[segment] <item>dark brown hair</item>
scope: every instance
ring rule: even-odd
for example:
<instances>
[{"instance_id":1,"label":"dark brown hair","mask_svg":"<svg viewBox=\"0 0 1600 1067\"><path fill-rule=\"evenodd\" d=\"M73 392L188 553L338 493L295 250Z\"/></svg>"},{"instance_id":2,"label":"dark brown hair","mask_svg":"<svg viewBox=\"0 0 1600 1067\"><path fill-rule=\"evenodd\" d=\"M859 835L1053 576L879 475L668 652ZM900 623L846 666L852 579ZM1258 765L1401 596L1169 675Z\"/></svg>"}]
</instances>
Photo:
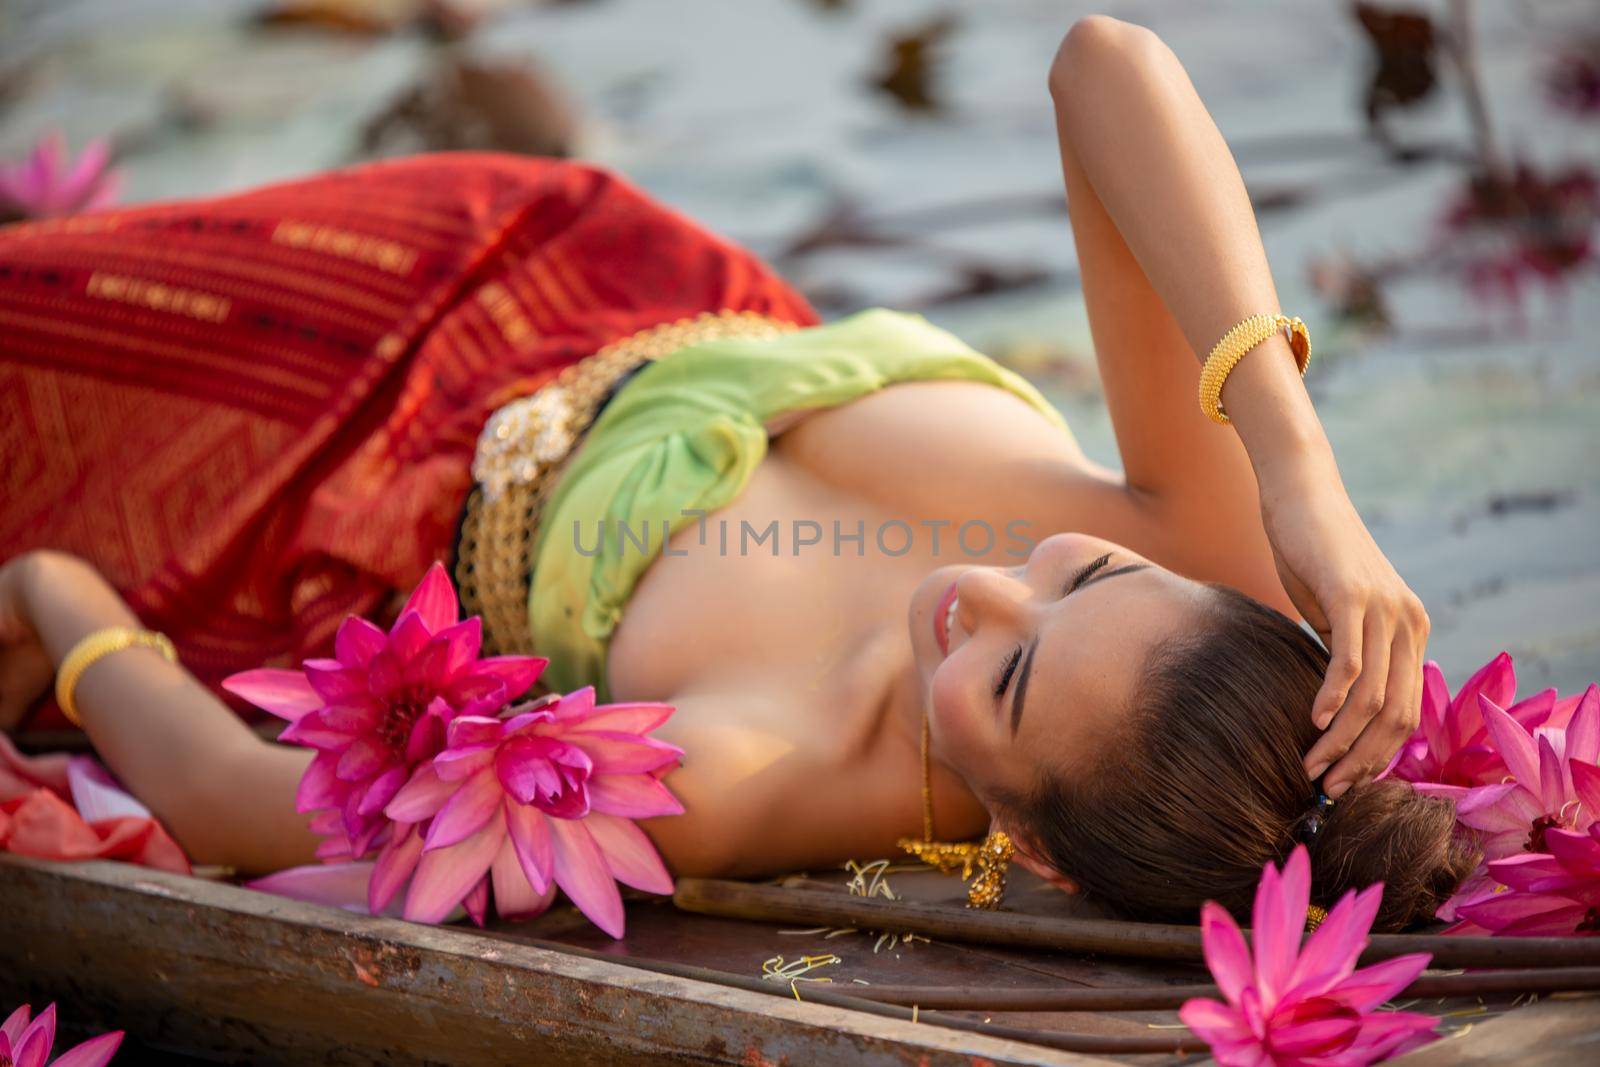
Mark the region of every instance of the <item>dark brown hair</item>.
<instances>
[{"instance_id":1,"label":"dark brown hair","mask_svg":"<svg viewBox=\"0 0 1600 1067\"><path fill-rule=\"evenodd\" d=\"M1304 832L1318 793L1303 771L1303 758L1319 734L1309 713L1327 669L1328 654L1306 630L1272 609L1226 586L1212 585L1216 600L1203 631L1173 639L1153 652L1120 734L1103 747L1091 765L1047 776L1030 794L1005 805L1035 855L1122 914L1138 919L1194 923L1203 900L1216 900L1246 923L1263 864L1283 861ZM1330 907L1346 890L1384 882L1383 903L1374 928L1388 931L1428 919L1476 864L1476 845L1457 831L1450 801L1419 795L1403 782L1383 781L1352 788L1332 806L1308 844L1313 872L1312 902Z\"/></svg>"}]
</instances>

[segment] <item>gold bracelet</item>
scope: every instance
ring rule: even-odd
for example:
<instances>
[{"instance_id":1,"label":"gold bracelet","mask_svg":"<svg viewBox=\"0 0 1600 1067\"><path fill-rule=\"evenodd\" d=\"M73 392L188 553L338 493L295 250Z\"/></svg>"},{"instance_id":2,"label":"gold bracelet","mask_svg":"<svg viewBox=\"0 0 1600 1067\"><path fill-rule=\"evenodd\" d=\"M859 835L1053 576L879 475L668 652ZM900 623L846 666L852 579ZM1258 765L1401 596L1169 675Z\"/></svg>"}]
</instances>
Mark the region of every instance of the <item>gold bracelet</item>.
<instances>
[{"instance_id":1,"label":"gold bracelet","mask_svg":"<svg viewBox=\"0 0 1600 1067\"><path fill-rule=\"evenodd\" d=\"M1301 319L1277 315L1262 314L1245 319L1231 328L1213 348L1205 361L1199 381L1199 401L1203 412L1214 422L1225 425L1231 421L1221 408L1221 391L1231 371L1248 352L1280 331L1288 331L1291 348L1296 358L1301 376L1305 375L1311 356L1311 342L1307 328Z\"/></svg>"},{"instance_id":2,"label":"gold bracelet","mask_svg":"<svg viewBox=\"0 0 1600 1067\"><path fill-rule=\"evenodd\" d=\"M156 649L170 662L177 661L176 651L170 639L161 633L118 626L114 626L92 632L78 641L63 659L58 670L55 686L56 701L64 716L75 726L82 728L82 723L74 702L74 691L79 680L86 670L103 657L128 648L140 646Z\"/></svg>"}]
</instances>

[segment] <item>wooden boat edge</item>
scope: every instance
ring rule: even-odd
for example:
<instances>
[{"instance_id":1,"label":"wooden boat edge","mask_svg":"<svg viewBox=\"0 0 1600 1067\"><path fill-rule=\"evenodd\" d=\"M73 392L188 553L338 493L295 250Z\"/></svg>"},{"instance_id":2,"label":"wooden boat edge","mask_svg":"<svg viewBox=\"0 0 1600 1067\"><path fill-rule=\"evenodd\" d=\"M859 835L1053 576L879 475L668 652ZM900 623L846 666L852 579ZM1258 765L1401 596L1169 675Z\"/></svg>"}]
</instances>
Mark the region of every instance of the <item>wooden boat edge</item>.
<instances>
[{"instance_id":1,"label":"wooden boat edge","mask_svg":"<svg viewBox=\"0 0 1600 1067\"><path fill-rule=\"evenodd\" d=\"M325 1062L336 1052L340 1062L495 1064L560 1056L563 1063L695 1062L708 1063L1104 1064L1107 1060L738 989L455 929L365 916L220 883L112 862L62 864L0 853L0 1004L56 998L65 1018L83 1025L127 1026L150 1043L198 1052Z\"/></svg>"}]
</instances>

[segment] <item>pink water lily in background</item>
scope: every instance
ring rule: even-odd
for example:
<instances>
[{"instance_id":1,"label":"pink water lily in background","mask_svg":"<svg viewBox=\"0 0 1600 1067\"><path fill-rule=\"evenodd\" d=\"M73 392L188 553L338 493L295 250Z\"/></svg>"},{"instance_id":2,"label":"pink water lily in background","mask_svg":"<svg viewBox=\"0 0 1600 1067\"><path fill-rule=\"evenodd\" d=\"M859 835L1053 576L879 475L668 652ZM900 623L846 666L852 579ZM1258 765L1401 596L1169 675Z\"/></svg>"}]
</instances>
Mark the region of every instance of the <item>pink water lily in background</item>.
<instances>
[{"instance_id":1,"label":"pink water lily in background","mask_svg":"<svg viewBox=\"0 0 1600 1067\"><path fill-rule=\"evenodd\" d=\"M1512 657L1504 651L1472 675L1452 697L1438 663L1430 661L1425 664L1420 723L1385 775L1405 781L1435 783L1469 787L1498 783L1508 774L1504 759L1491 742L1480 708L1479 697L1487 698L1528 729L1549 724L1558 711L1557 691L1551 687L1515 703L1517 682ZM1570 718L1572 701L1567 702L1566 716Z\"/></svg>"},{"instance_id":2,"label":"pink water lily in background","mask_svg":"<svg viewBox=\"0 0 1600 1067\"><path fill-rule=\"evenodd\" d=\"M411 823L406 849L387 866L381 858L372 880L371 905L380 909L409 877L405 918L435 923L459 904L466 906L488 881L497 913L504 918L527 918L546 911L558 886L588 918L615 938L624 934L624 912L616 881L648 892L671 893L674 884L648 837L631 820L682 813L683 807L659 779L682 757L681 749L646 736L674 713L671 705L643 703L596 706L592 686L511 712L506 719L464 715L449 724L448 748L418 771L386 807L386 815L397 823Z\"/></svg>"},{"instance_id":3,"label":"pink water lily in background","mask_svg":"<svg viewBox=\"0 0 1600 1067\"><path fill-rule=\"evenodd\" d=\"M52 1004L30 1021L31 1009L27 1004L17 1008L0 1026L0 1063L13 1067L46 1067L54 1043L56 1028L56 1007ZM123 1040L124 1031L114 1031L99 1035L65 1052L53 1062L52 1067L102 1067L110 1061Z\"/></svg>"},{"instance_id":4,"label":"pink water lily in background","mask_svg":"<svg viewBox=\"0 0 1600 1067\"><path fill-rule=\"evenodd\" d=\"M524 694L549 661L539 657L505 656L480 659L482 632L478 616L460 622L458 598L443 566L436 562L410 597L388 633L360 617L347 617L336 635L334 658L306 660L301 671L262 669L235 674L223 682L225 689L292 723L279 738L318 750L297 791L297 810L304 812L336 811L342 836L333 833L335 822L323 816L313 826L331 839L321 854L325 859L362 857L393 833L382 811L415 769L443 750L448 722L457 717L490 714Z\"/></svg>"},{"instance_id":5,"label":"pink water lily in background","mask_svg":"<svg viewBox=\"0 0 1600 1067\"><path fill-rule=\"evenodd\" d=\"M0 222L70 215L108 205L115 200L121 184L120 174L109 167L110 145L105 139L89 141L75 164L69 165L63 136L57 131L52 131L41 138L31 153L23 160L0 163Z\"/></svg>"},{"instance_id":6,"label":"pink water lily in background","mask_svg":"<svg viewBox=\"0 0 1600 1067\"><path fill-rule=\"evenodd\" d=\"M1232 917L1219 904L1207 901L1201 912L1204 956L1226 1002L1197 997L1186 1002L1178 1012L1183 1022L1208 1044L1221 1067L1312 1065L1319 1067L1362 1067L1434 1040L1438 1018L1416 1013L1380 1010L1381 1005L1414 981L1432 957L1428 954L1404 955L1357 971L1356 966L1381 903L1382 884L1344 895L1302 947L1311 883L1310 861L1305 846L1297 846L1281 871L1270 863L1264 868L1253 908L1254 955Z\"/></svg>"}]
</instances>

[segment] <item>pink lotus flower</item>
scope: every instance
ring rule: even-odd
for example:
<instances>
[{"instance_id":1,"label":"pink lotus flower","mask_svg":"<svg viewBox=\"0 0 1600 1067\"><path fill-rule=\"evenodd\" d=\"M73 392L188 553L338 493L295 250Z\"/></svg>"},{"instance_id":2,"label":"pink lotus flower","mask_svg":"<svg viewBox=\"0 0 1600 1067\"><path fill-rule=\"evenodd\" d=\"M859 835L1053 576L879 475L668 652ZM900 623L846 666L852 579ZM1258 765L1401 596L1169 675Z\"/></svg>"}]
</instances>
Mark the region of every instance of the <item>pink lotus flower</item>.
<instances>
[{"instance_id":1,"label":"pink lotus flower","mask_svg":"<svg viewBox=\"0 0 1600 1067\"><path fill-rule=\"evenodd\" d=\"M631 820L679 813L684 809L659 780L683 755L677 747L643 736L673 714L671 705L645 703L596 706L592 687L537 703L505 719L463 715L449 724L448 747L410 779L385 809L389 819L413 825L397 831L404 843L378 860L369 889L369 907L380 911L410 877L403 916L416 921L437 922L459 904L482 911L482 893L491 883L497 914L510 919L542 914L559 886L583 913L614 938L624 934L624 912L616 881L650 892L671 893L673 885L650 840Z\"/></svg>"},{"instance_id":2,"label":"pink lotus flower","mask_svg":"<svg viewBox=\"0 0 1600 1067\"><path fill-rule=\"evenodd\" d=\"M1221 1067L1315 1064L1319 1067L1361 1067L1433 1040L1437 1018L1414 1013L1378 1010L1380 1005L1414 981L1432 957L1427 953L1402 956L1359 970L1354 969L1381 902L1382 884L1345 895L1301 948L1312 880L1307 849L1297 846L1280 872L1270 862L1264 868L1253 908L1254 958L1233 918L1218 904L1208 901L1202 909L1201 922L1205 959L1227 1003L1204 998L1189 999L1179 1011L1180 1019L1208 1044Z\"/></svg>"},{"instance_id":3,"label":"pink lotus flower","mask_svg":"<svg viewBox=\"0 0 1600 1067\"><path fill-rule=\"evenodd\" d=\"M1600 934L1600 820L1594 820L1585 834L1563 829L1548 829L1542 837L1547 853L1525 853L1490 862L1486 871L1494 887L1458 904L1457 912L1465 922L1450 932L1482 933L1511 936ZM1600 765L1576 760L1569 762L1577 801L1588 812L1600 812Z\"/></svg>"},{"instance_id":4,"label":"pink lotus flower","mask_svg":"<svg viewBox=\"0 0 1600 1067\"><path fill-rule=\"evenodd\" d=\"M333 836L322 856L358 858L369 852L390 827L381 812L416 768L443 750L447 724L456 717L489 714L525 693L549 661L538 657L508 656L480 659L481 621L477 616L459 622L459 603L443 565L435 563L406 603L389 634L355 616L345 619L335 638L335 658L306 660L303 671L260 669L233 675L223 682L225 689L291 722L280 738L319 750L302 779L297 796L297 810L305 812L337 811L338 823L326 817L313 820L313 829Z\"/></svg>"},{"instance_id":5,"label":"pink lotus flower","mask_svg":"<svg viewBox=\"0 0 1600 1067\"><path fill-rule=\"evenodd\" d=\"M101 138L89 142L75 165L68 170L63 137L54 130L42 138L25 160L0 165L0 222L68 215L105 206L114 200L120 188L121 177L108 166L110 154L109 142Z\"/></svg>"},{"instance_id":6,"label":"pink lotus flower","mask_svg":"<svg viewBox=\"0 0 1600 1067\"><path fill-rule=\"evenodd\" d=\"M56 1024L55 1007L53 1003L30 1022L31 1009L27 1004L17 1008L0 1026L0 1064L17 1067L45 1067L54 1043ZM54 1061L53 1067L102 1067L109 1062L123 1040L124 1031L114 1031L100 1035L82 1043L64 1053Z\"/></svg>"},{"instance_id":7,"label":"pink lotus flower","mask_svg":"<svg viewBox=\"0 0 1600 1067\"><path fill-rule=\"evenodd\" d=\"M1502 755L1491 745L1477 699L1482 696L1506 709L1507 713L1529 729L1547 723L1557 707L1556 689L1546 689L1515 704L1516 679L1512 657L1503 651L1469 678L1452 698L1439 665L1431 660L1425 664L1420 724L1385 775L1409 782L1427 782L1472 787L1500 782L1508 772Z\"/></svg>"},{"instance_id":8,"label":"pink lotus flower","mask_svg":"<svg viewBox=\"0 0 1600 1067\"><path fill-rule=\"evenodd\" d=\"M1600 686L1589 687L1567 727L1539 726L1530 731L1486 696L1479 694L1480 710L1490 737L1507 765L1508 781L1469 788L1417 782L1417 791L1452 798L1456 803L1459 822L1482 832L1485 861L1492 861L1522 852L1545 852L1545 833L1554 828L1585 830L1599 813L1580 802L1574 791L1572 761L1593 763L1600 759Z\"/></svg>"}]
</instances>

